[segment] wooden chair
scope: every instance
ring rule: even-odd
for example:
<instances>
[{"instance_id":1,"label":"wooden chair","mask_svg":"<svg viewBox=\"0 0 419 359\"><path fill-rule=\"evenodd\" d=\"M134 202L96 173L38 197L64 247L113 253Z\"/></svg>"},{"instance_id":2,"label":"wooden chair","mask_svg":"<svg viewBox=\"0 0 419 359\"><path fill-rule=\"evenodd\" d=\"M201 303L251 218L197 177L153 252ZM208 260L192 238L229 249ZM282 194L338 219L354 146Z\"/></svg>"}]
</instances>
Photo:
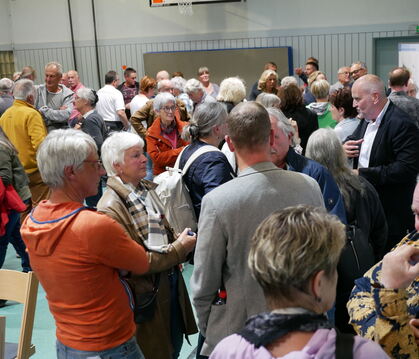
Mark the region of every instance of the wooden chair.
<instances>
[{"instance_id":1,"label":"wooden chair","mask_svg":"<svg viewBox=\"0 0 419 359\"><path fill-rule=\"evenodd\" d=\"M31 344L32 335L37 296L38 288L38 280L33 272L25 273L17 271L0 269L0 299L15 301L23 304L23 308L19 341L17 344L9 343L5 343L5 359L13 358L20 359L26 359L35 353L35 346Z\"/></svg>"}]
</instances>

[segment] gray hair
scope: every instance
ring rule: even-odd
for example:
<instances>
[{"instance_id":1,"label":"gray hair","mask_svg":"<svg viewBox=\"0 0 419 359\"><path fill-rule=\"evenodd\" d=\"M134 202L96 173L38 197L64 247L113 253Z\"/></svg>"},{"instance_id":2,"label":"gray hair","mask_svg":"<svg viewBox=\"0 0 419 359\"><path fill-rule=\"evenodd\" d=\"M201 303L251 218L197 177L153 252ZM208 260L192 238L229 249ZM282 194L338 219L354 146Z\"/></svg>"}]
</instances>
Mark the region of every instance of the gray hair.
<instances>
[{"instance_id":1,"label":"gray hair","mask_svg":"<svg viewBox=\"0 0 419 359\"><path fill-rule=\"evenodd\" d=\"M225 79L221 82L219 92L217 96L217 101L227 102L231 102L235 105L242 101L246 96L246 89L243 80L237 77L230 77Z\"/></svg>"},{"instance_id":2,"label":"gray hair","mask_svg":"<svg viewBox=\"0 0 419 359\"><path fill-rule=\"evenodd\" d=\"M52 62L47 63L46 67L45 65L45 70L48 70L46 69L50 67L54 67L56 68L58 73L62 76L63 74L63 68L61 64L57 62L54 61Z\"/></svg>"},{"instance_id":3,"label":"gray hair","mask_svg":"<svg viewBox=\"0 0 419 359\"><path fill-rule=\"evenodd\" d=\"M196 79L192 78L187 81L184 87L184 91L188 94L200 91L204 92L205 90L201 82Z\"/></svg>"},{"instance_id":4,"label":"gray hair","mask_svg":"<svg viewBox=\"0 0 419 359\"><path fill-rule=\"evenodd\" d=\"M308 140L305 153L306 157L310 158L318 162L324 166L329 170L336 182L344 198L345 205L348 207L351 199L351 192L354 190L361 192L363 195L363 188L359 179L351 170L348 165L347 158L345 154L341 143L334 130L327 128L323 128L317 130L311 134Z\"/></svg>"},{"instance_id":5,"label":"gray hair","mask_svg":"<svg viewBox=\"0 0 419 359\"><path fill-rule=\"evenodd\" d=\"M171 80L173 88L177 89L178 90L183 93L184 91L184 87L186 83L186 81L183 77L177 76L175 78L174 76Z\"/></svg>"},{"instance_id":6,"label":"gray hair","mask_svg":"<svg viewBox=\"0 0 419 359\"><path fill-rule=\"evenodd\" d=\"M94 108L96 105L98 99L96 94L94 93L92 89L85 87L84 87L77 90L76 95L80 98L86 100L90 105L90 106Z\"/></svg>"},{"instance_id":7,"label":"gray hair","mask_svg":"<svg viewBox=\"0 0 419 359\"><path fill-rule=\"evenodd\" d=\"M162 79L164 80L160 80L157 84L157 89L159 93L161 89L161 88L167 86L173 87L173 83L172 80L168 79Z\"/></svg>"},{"instance_id":8,"label":"gray hair","mask_svg":"<svg viewBox=\"0 0 419 359\"><path fill-rule=\"evenodd\" d=\"M285 76L281 81L281 85L282 87L286 87L291 84L293 84L297 85L297 81L295 77L293 76Z\"/></svg>"},{"instance_id":9,"label":"gray hair","mask_svg":"<svg viewBox=\"0 0 419 359\"><path fill-rule=\"evenodd\" d=\"M257 102L263 105L267 109L272 107L279 108L280 104L281 104L281 100L277 95L269 93L263 92L257 96L256 101Z\"/></svg>"},{"instance_id":10,"label":"gray hair","mask_svg":"<svg viewBox=\"0 0 419 359\"><path fill-rule=\"evenodd\" d=\"M5 93L7 94L13 92L14 82L8 78L3 78L1 79L0 80L0 93Z\"/></svg>"},{"instance_id":11,"label":"gray hair","mask_svg":"<svg viewBox=\"0 0 419 359\"><path fill-rule=\"evenodd\" d=\"M47 184L50 188L61 188L64 184L64 169L67 167L77 168L81 166L88 156L92 153L97 152L97 147L95 142L91 136L79 130L69 129L61 129L50 132L41 144L37 152L36 158L38 166L43 182Z\"/></svg>"},{"instance_id":12,"label":"gray hair","mask_svg":"<svg viewBox=\"0 0 419 359\"><path fill-rule=\"evenodd\" d=\"M350 67L354 66L355 65L360 65L360 67L367 70L367 66L365 62L359 61L355 61L357 62L353 62Z\"/></svg>"},{"instance_id":13,"label":"gray hair","mask_svg":"<svg viewBox=\"0 0 419 359\"><path fill-rule=\"evenodd\" d=\"M144 143L143 139L139 136L133 133L121 131L122 132L112 132L108 138L103 142L101 149L101 156L103 164L108 176L116 176L117 174L114 167L115 164L124 164L124 154L126 150L134 146L140 145L138 146L144 147Z\"/></svg>"},{"instance_id":14,"label":"gray hair","mask_svg":"<svg viewBox=\"0 0 419 359\"><path fill-rule=\"evenodd\" d=\"M28 79L21 79L23 80L18 80L15 84L13 92L14 99L26 101L28 97L32 95L35 99L36 91L33 81Z\"/></svg>"},{"instance_id":15,"label":"gray hair","mask_svg":"<svg viewBox=\"0 0 419 359\"><path fill-rule=\"evenodd\" d=\"M342 250L345 244L345 227L336 216L328 214L323 208L317 208L305 205L292 206L273 213L259 225L252 239L248 260L248 265L253 276L261 286L270 305L281 299L294 300L298 301L298 295L303 293L310 294L309 284L314 275L323 270L329 276L333 274L336 269Z\"/></svg>"},{"instance_id":16,"label":"gray hair","mask_svg":"<svg viewBox=\"0 0 419 359\"><path fill-rule=\"evenodd\" d=\"M217 102L211 103L204 103L194 112L193 117L189 122L189 124L184 127L182 134L182 138L187 141L194 140L201 138L205 138L211 135L212 131L214 127L225 123L228 115L226 109L222 104Z\"/></svg>"},{"instance_id":17,"label":"gray hair","mask_svg":"<svg viewBox=\"0 0 419 359\"><path fill-rule=\"evenodd\" d=\"M176 100L174 96L170 93L166 92L162 92L164 93L160 93L154 98L153 105L154 111L160 111L162 107L166 105L166 103L170 101L174 102L174 104L176 104Z\"/></svg>"},{"instance_id":18,"label":"gray hair","mask_svg":"<svg viewBox=\"0 0 419 359\"><path fill-rule=\"evenodd\" d=\"M418 86L414 81L412 78L409 78L408 82L408 86L409 84L413 86L414 86L415 91L418 91L419 90Z\"/></svg>"},{"instance_id":19,"label":"gray hair","mask_svg":"<svg viewBox=\"0 0 419 359\"><path fill-rule=\"evenodd\" d=\"M277 121L278 128L284 132L284 133L287 137L291 134L292 136L291 138L292 142L291 144L293 148L294 147L298 145L300 141L296 135L296 132L294 128L291 124L290 118L289 120L282 111L276 108L270 107L271 108L267 108L267 110L270 116L274 117Z\"/></svg>"}]
</instances>

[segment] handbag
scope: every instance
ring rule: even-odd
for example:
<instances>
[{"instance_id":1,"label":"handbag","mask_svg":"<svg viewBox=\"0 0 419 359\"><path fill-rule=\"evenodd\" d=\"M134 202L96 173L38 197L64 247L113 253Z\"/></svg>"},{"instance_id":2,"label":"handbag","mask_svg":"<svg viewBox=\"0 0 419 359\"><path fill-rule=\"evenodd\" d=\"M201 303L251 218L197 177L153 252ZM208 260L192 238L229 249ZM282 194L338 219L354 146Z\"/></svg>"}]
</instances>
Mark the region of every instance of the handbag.
<instances>
[{"instance_id":1,"label":"handbag","mask_svg":"<svg viewBox=\"0 0 419 359\"><path fill-rule=\"evenodd\" d=\"M156 305L156 299L159 288L160 277L160 273L155 275L155 279L153 285L153 290L137 294L134 288L130 285L132 291L134 295L134 320L136 324L140 324L151 320L154 316Z\"/></svg>"}]
</instances>

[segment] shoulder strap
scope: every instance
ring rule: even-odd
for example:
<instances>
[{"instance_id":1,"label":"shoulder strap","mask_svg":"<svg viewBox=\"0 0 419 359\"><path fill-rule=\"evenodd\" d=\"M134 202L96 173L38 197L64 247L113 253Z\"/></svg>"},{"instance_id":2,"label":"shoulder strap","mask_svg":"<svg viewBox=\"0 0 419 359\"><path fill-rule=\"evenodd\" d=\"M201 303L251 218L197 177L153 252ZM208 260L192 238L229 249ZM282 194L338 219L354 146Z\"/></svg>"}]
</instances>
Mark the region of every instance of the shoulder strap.
<instances>
[{"instance_id":1,"label":"shoulder strap","mask_svg":"<svg viewBox=\"0 0 419 359\"><path fill-rule=\"evenodd\" d=\"M336 329L336 339L335 358L338 359L353 359L353 353L354 335L351 334L341 333Z\"/></svg>"},{"instance_id":2,"label":"shoulder strap","mask_svg":"<svg viewBox=\"0 0 419 359\"><path fill-rule=\"evenodd\" d=\"M208 152L218 151L222 152L216 147L211 145L205 145L203 146L202 146L193 153L187 161L184 166L182 170L182 175L184 175L195 160L201 155ZM179 169L181 155L182 155L184 151L187 147L186 146L179 155L177 159L174 167L175 169Z\"/></svg>"}]
</instances>

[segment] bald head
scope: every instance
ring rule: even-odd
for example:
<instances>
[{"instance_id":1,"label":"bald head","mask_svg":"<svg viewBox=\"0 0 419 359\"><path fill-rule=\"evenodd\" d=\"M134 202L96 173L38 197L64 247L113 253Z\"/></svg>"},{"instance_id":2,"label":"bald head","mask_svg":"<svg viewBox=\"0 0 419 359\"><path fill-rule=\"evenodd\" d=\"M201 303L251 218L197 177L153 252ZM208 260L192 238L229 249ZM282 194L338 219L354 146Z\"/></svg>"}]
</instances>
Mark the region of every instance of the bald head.
<instances>
[{"instance_id":1,"label":"bald head","mask_svg":"<svg viewBox=\"0 0 419 359\"><path fill-rule=\"evenodd\" d=\"M384 84L378 76L368 74L355 81L352 88L353 105L364 119L375 121L381 111L387 102Z\"/></svg>"},{"instance_id":2,"label":"bald head","mask_svg":"<svg viewBox=\"0 0 419 359\"><path fill-rule=\"evenodd\" d=\"M169 74L166 70L161 70L163 71L159 71L156 75L156 81L158 82L162 80L168 80L170 79L170 75Z\"/></svg>"},{"instance_id":3,"label":"bald head","mask_svg":"<svg viewBox=\"0 0 419 359\"><path fill-rule=\"evenodd\" d=\"M409 80L411 75L408 69L404 67L395 67L389 74L389 86L395 91L406 91Z\"/></svg>"}]
</instances>

